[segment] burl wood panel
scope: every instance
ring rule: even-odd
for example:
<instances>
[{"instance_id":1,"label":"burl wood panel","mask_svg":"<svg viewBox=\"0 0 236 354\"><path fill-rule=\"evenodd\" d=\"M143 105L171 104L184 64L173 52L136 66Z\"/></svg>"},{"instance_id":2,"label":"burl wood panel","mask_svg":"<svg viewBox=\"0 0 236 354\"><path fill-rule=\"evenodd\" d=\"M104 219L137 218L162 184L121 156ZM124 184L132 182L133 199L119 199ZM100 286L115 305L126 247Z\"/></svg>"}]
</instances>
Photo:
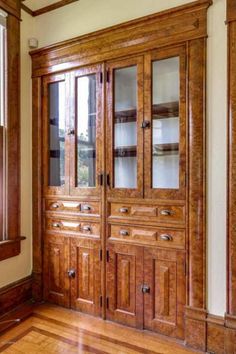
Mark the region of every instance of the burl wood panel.
<instances>
[{"instance_id":1,"label":"burl wood panel","mask_svg":"<svg viewBox=\"0 0 236 354\"><path fill-rule=\"evenodd\" d=\"M144 284L150 286L150 293L144 294L144 328L178 338L184 338L184 308L186 303L185 292L186 283L185 274L185 252L167 251L149 248L148 247L144 249Z\"/></svg>"},{"instance_id":2,"label":"burl wood panel","mask_svg":"<svg viewBox=\"0 0 236 354\"><path fill-rule=\"evenodd\" d=\"M189 99L191 103L189 106L189 149L190 153L189 158L189 244L189 305L198 308L205 308L206 301L205 294L206 279L205 250L206 246L205 224L205 73L206 69L205 46L205 39L199 39L189 42L189 48L188 52L189 62Z\"/></svg>"},{"instance_id":3,"label":"burl wood panel","mask_svg":"<svg viewBox=\"0 0 236 354\"><path fill-rule=\"evenodd\" d=\"M143 328L143 296L142 292L143 276L143 248L138 246L110 243L109 244L108 248L109 252L109 260L107 264L107 295L108 299L107 308L107 318L131 326L139 328Z\"/></svg>"},{"instance_id":4,"label":"burl wood panel","mask_svg":"<svg viewBox=\"0 0 236 354\"><path fill-rule=\"evenodd\" d=\"M45 238L46 238L44 246L44 298L45 300L65 307L69 307L70 303L70 299L69 292L70 283L68 275L68 271L70 267L70 243L69 238L61 236L51 235L47 234Z\"/></svg>"},{"instance_id":5,"label":"burl wood panel","mask_svg":"<svg viewBox=\"0 0 236 354\"><path fill-rule=\"evenodd\" d=\"M99 316L101 315L100 297L101 295L101 266L100 253L101 245L99 241L77 238L73 238L71 241L71 258L70 263L71 269L75 270L75 277L71 279L71 307L77 310L94 315Z\"/></svg>"}]
</instances>

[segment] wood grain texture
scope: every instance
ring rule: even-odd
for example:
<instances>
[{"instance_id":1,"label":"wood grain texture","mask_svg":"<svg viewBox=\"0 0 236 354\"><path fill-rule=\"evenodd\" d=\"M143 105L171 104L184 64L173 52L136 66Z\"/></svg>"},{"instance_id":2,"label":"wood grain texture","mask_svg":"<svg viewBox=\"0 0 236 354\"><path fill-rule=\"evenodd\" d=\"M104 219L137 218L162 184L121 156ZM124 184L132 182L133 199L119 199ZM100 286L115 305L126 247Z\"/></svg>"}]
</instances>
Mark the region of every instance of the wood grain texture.
<instances>
[{"instance_id":1,"label":"wood grain texture","mask_svg":"<svg viewBox=\"0 0 236 354\"><path fill-rule=\"evenodd\" d=\"M9 14L10 14L15 17L16 17L19 21L20 17L21 1L19 0L0 0L0 8L1 8Z\"/></svg>"},{"instance_id":2,"label":"wood grain texture","mask_svg":"<svg viewBox=\"0 0 236 354\"><path fill-rule=\"evenodd\" d=\"M7 18L7 68L9 75L7 75L7 127L8 125L7 134L7 183L8 187L7 200L7 208L8 222L6 239L9 241L0 243L0 260L15 256L19 254L21 250L21 240L25 238L20 238L20 23L15 13L14 14L10 11ZM1 1L2 8L5 8L4 4L11 7L16 10L19 4L18 1ZM7 7L5 10L8 11Z\"/></svg>"},{"instance_id":3,"label":"wood grain texture","mask_svg":"<svg viewBox=\"0 0 236 354\"><path fill-rule=\"evenodd\" d=\"M33 296L36 301L42 301L42 289L43 285L42 280L42 276L43 266L42 262L43 252L42 244L43 238L42 229L43 217L42 190L43 186L42 175L42 124L41 116L42 110L42 99L41 94L42 86L42 82L41 78L34 78L32 81L32 91L33 95L32 102L32 159L33 162L32 167L32 176L33 186L32 191L33 213L32 217L33 229Z\"/></svg>"},{"instance_id":4,"label":"wood grain texture","mask_svg":"<svg viewBox=\"0 0 236 354\"><path fill-rule=\"evenodd\" d=\"M236 316L236 300L235 296L236 288L236 262L235 258L236 246L236 203L236 154L235 150L236 136L236 80L235 76L236 54L236 28L235 5L232 1L227 1L228 11L228 34L228 223L227 227L228 241L228 270L227 274L228 278L227 287L227 313L231 316Z\"/></svg>"},{"instance_id":5,"label":"wood grain texture","mask_svg":"<svg viewBox=\"0 0 236 354\"><path fill-rule=\"evenodd\" d=\"M16 307L29 300L32 298L32 277L30 276L15 282L0 289L0 317L11 311L16 308Z\"/></svg>"},{"instance_id":6,"label":"wood grain texture","mask_svg":"<svg viewBox=\"0 0 236 354\"><path fill-rule=\"evenodd\" d=\"M227 21L228 23L232 21L236 21L236 5L234 0L228 0L226 1L227 11Z\"/></svg>"},{"instance_id":7,"label":"wood grain texture","mask_svg":"<svg viewBox=\"0 0 236 354\"><path fill-rule=\"evenodd\" d=\"M75 68L79 66L91 64L102 61L129 55L151 49L168 45L179 43L194 38L205 37L207 33L206 22L206 15L207 9L211 4L212 0L201 0L195 2L132 21L87 35L75 38L69 41L62 42L56 45L41 49L31 52L33 64L33 76L39 76L54 72Z\"/></svg>"}]
</instances>

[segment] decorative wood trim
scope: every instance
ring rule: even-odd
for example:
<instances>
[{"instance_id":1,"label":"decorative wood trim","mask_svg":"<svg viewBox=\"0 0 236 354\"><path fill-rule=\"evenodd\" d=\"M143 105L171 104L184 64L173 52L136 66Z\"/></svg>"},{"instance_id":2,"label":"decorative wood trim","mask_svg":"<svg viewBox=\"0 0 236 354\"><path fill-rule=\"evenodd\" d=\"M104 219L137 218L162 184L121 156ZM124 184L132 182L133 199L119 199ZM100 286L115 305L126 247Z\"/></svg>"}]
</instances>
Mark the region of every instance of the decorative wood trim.
<instances>
[{"instance_id":1,"label":"decorative wood trim","mask_svg":"<svg viewBox=\"0 0 236 354\"><path fill-rule=\"evenodd\" d=\"M42 209L43 211L42 202L42 157L41 153L42 149L42 129L41 112L42 108L41 99L42 85L41 78L34 78L32 82L33 100L32 114L33 118L32 123L33 159L32 173L33 189L33 297L39 302L42 298L42 219Z\"/></svg>"},{"instance_id":2,"label":"decorative wood trim","mask_svg":"<svg viewBox=\"0 0 236 354\"><path fill-rule=\"evenodd\" d=\"M110 59L117 58L139 53L151 49L160 48L167 45L182 43L184 41L207 36L206 17L208 7L212 4L212 0L200 0L189 4L177 7L119 25L85 35L44 48L33 51L30 53L32 57L32 71L33 77L44 75L70 69L84 65L92 64Z\"/></svg>"},{"instance_id":3,"label":"decorative wood trim","mask_svg":"<svg viewBox=\"0 0 236 354\"><path fill-rule=\"evenodd\" d=\"M0 260L15 256L20 253L20 241L25 238L20 238L20 20L9 11L7 19L7 70L8 74L7 79L7 105L8 127L7 131L8 137L8 144L7 148L8 154L8 163L7 168L8 182L8 192L7 196L8 200L8 229L7 242L0 242ZM0 0L0 6L6 4L13 7L14 9L18 9L19 0L2 1Z\"/></svg>"},{"instance_id":4,"label":"decorative wood trim","mask_svg":"<svg viewBox=\"0 0 236 354\"><path fill-rule=\"evenodd\" d=\"M235 257L236 249L236 173L236 152L235 148L236 140L236 67L236 2L233 0L228 0L227 5L228 40L228 209L227 232L227 266L227 306L226 325L230 328L227 333L228 337L227 344L232 338L232 329L235 329L236 317L236 261Z\"/></svg>"},{"instance_id":5,"label":"decorative wood trim","mask_svg":"<svg viewBox=\"0 0 236 354\"><path fill-rule=\"evenodd\" d=\"M33 312L34 303L30 300L28 301L23 303L11 311L5 314L4 316L0 317L0 334L1 334L12 327L16 325L30 316Z\"/></svg>"},{"instance_id":6,"label":"decorative wood trim","mask_svg":"<svg viewBox=\"0 0 236 354\"><path fill-rule=\"evenodd\" d=\"M0 8L7 12L9 14L10 14L18 19L20 19L20 11L21 5L20 0L0 0Z\"/></svg>"},{"instance_id":7,"label":"decorative wood trim","mask_svg":"<svg viewBox=\"0 0 236 354\"><path fill-rule=\"evenodd\" d=\"M21 4L21 8L32 16L35 17L49 12L65 6L80 0L62 0L55 3L44 7L34 11L32 10L27 6L23 4ZM22 1L24 0L20 0Z\"/></svg>"},{"instance_id":8,"label":"decorative wood trim","mask_svg":"<svg viewBox=\"0 0 236 354\"><path fill-rule=\"evenodd\" d=\"M32 298L32 276L28 276L28 277L22 279L4 287L0 289L0 317L1 315L2 316L16 308L16 307L29 300ZM0 318L0 324L1 322L1 317Z\"/></svg>"}]
</instances>

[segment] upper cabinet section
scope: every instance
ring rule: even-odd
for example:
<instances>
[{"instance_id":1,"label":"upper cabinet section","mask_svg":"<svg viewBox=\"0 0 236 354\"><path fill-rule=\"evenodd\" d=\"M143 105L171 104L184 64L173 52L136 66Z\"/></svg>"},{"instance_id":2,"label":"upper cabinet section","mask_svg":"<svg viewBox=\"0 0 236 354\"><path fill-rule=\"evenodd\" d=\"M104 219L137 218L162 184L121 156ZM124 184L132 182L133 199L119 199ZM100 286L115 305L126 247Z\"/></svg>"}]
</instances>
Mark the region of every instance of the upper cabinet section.
<instances>
[{"instance_id":1,"label":"upper cabinet section","mask_svg":"<svg viewBox=\"0 0 236 354\"><path fill-rule=\"evenodd\" d=\"M127 59L107 64L107 74L109 79L107 85L107 102L106 106L107 110L107 121L106 142L107 164L108 196L131 197L142 197L143 193L142 183L143 167L143 135L140 129L143 118L143 57Z\"/></svg>"},{"instance_id":2,"label":"upper cabinet section","mask_svg":"<svg viewBox=\"0 0 236 354\"><path fill-rule=\"evenodd\" d=\"M150 128L144 130L145 138L144 161L145 179L145 197L150 198L158 198L185 199L186 177L187 130L186 132L187 121L186 108L186 56L185 47L178 47L162 51L158 51L146 56L145 57L145 122L147 122Z\"/></svg>"},{"instance_id":3,"label":"upper cabinet section","mask_svg":"<svg viewBox=\"0 0 236 354\"><path fill-rule=\"evenodd\" d=\"M71 73L70 110L70 128L72 133L70 139L70 194L75 195L97 196L101 187L99 177L102 172L103 131L102 126L103 122L102 117L102 103L103 97L101 80L102 68L101 64L87 68L84 68Z\"/></svg>"}]
</instances>

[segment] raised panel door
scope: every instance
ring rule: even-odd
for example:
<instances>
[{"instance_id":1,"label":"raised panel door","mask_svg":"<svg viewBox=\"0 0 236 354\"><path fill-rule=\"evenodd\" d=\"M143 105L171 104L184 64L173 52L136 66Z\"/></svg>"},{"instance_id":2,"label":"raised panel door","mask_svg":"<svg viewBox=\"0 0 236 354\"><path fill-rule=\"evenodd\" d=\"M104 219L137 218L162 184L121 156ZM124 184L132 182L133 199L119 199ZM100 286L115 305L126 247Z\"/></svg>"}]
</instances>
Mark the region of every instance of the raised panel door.
<instances>
[{"instance_id":1,"label":"raised panel door","mask_svg":"<svg viewBox=\"0 0 236 354\"><path fill-rule=\"evenodd\" d=\"M145 192L144 194L146 198L172 199L179 199L184 200L186 195L186 184L187 178L186 173L187 149L186 82L186 54L185 47L176 47L168 50L155 51L149 54L145 55L145 82L144 86L145 96L145 117L146 127L144 130L144 176Z\"/></svg>"},{"instance_id":2,"label":"raised panel door","mask_svg":"<svg viewBox=\"0 0 236 354\"><path fill-rule=\"evenodd\" d=\"M143 324L143 296L142 292L143 270L143 248L136 246L120 244L109 243L109 257L107 265L107 318L133 327L142 328Z\"/></svg>"},{"instance_id":3,"label":"raised panel door","mask_svg":"<svg viewBox=\"0 0 236 354\"><path fill-rule=\"evenodd\" d=\"M144 284L149 287L149 292L145 293L144 298L144 328L175 337L184 338L184 308L186 303L185 294L186 289L185 270L185 252L171 251L155 249L146 247L144 250Z\"/></svg>"},{"instance_id":4,"label":"raised panel door","mask_svg":"<svg viewBox=\"0 0 236 354\"><path fill-rule=\"evenodd\" d=\"M68 275L70 255L70 251L69 238L62 236L57 236L52 234L48 234L44 237L46 238L44 245L44 298L45 300L65 307L69 307L70 303L69 290L70 284Z\"/></svg>"},{"instance_id":5,"label":"raised panel door","mask_svg":"<svg viewBox=\"0 0 236 354\"><path fill-rule=\"evenodd\" d=\"M71 279L71 307L77 310L97 316L101 315L101 269L100 250L101 246L99 241L88 239L73 238L71 241L71 269L75 271L75 277Z\"/></svg>"}]
</instances>

